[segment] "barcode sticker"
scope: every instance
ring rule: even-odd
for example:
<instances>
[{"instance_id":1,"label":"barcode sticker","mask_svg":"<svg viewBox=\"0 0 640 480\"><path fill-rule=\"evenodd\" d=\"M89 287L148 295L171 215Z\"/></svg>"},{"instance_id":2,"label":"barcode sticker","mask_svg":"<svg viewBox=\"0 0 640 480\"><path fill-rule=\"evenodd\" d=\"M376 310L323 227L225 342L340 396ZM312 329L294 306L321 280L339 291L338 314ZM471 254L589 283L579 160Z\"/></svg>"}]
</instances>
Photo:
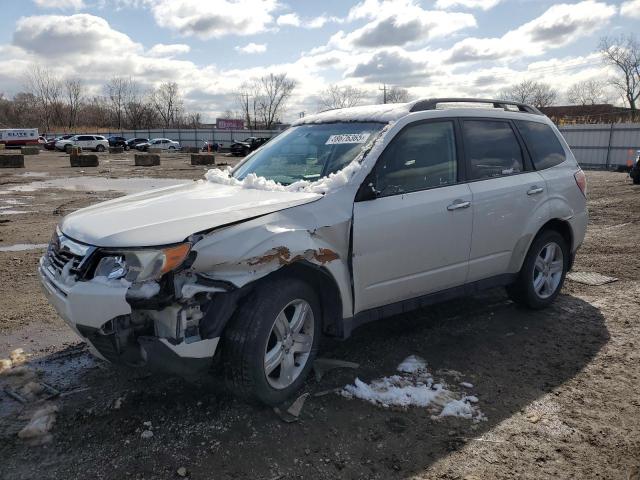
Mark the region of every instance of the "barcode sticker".
<instances>
[{"instance_id":1,"label":"barcode sticker","mask_svg":"<svg viewBox=\"0 0 640 480\"><path fill-rule=\"evenodd\" d=\"M356 144L365 143L369 137L371 133L359 133L357 134L345 134L331 135L328 139L325 144L327 145L346 144Z\"/></svg>"}]
</instances>

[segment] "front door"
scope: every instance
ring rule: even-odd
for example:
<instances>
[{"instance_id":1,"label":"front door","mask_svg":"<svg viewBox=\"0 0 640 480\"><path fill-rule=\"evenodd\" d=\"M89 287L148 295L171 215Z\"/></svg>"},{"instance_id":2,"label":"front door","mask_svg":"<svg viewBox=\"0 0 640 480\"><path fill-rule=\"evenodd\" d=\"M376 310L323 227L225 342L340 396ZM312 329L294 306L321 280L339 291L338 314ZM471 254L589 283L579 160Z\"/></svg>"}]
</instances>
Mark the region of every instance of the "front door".
<instances>
[{"instance_id":1,"label":"front door","mask_svg":"<svg viewBox=\"0 0 640 480\"><path fill-rule=\"evenodd\" d=\"M459 182L459 165L454 122L449 120L415 122L404 128L392 141L380 157L371 177L378 193L376 199L354 203L353 243L354 313L462 285L466 282L472 226L471 192L468 185Z\"/></svg>"}]
</instances>

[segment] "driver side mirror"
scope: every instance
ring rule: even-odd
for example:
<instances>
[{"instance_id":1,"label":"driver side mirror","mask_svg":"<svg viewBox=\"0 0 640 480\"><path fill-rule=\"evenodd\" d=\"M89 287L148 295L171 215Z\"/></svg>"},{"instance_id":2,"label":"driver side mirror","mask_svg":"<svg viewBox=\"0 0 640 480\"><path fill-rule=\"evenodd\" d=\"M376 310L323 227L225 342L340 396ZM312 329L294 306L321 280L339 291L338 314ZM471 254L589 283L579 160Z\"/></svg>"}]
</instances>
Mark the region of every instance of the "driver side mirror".
<instances>
[{"instance_id":1,"label":"driver side mirror","mask_svg":"<svg viewBox=\"0 0 640 480\"><path fill-rule=\"evenodd\" d=\"M357 202L368 201L376 199L379 195L381 193L377 190L374 182L375 176L373 172L369 175L368 175L356 194L354 201Z\"/></svg>"}]
</instances>

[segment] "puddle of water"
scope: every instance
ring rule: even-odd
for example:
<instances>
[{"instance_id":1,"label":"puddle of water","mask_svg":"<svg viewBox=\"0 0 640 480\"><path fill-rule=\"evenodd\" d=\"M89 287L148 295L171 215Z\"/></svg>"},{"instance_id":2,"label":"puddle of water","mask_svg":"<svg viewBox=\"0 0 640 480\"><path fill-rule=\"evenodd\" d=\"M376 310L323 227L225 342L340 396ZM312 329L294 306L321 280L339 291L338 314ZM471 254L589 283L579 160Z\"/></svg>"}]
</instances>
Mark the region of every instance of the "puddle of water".
<instances>
[{"instance_id":1,"label":"puddle of water","mask_svg":"<svg viewBox=\"0 0 640 480\"><path fill-rule=\"evenodd\" d=\"M48 244L16 244L13 245L0 246L0 252L10 252L25 251L30 250L43 249L47 248Z\"/></svg>"},{"instance_id":2,"label":"puddle of water","mask_svg":"<svg viewBox=\"0 0 640 480\"><path fill-rule=\"evenodd\" d=\"M23 211L7 209L1 209L4 207L0 207L0 215L16 215L21 214L36 213L33 211Z\"/></svg>"},{"instance_id":3,"label":"puddle of water","mask_svg":"<svg viewBox=\"0 0 640 480\"><path fill-rule=\"evenodd\" d=\"M10 187L6 190L0 191L0 194L7 194L11 192L31 192L44 189L61 189L75 191L116 191L123 192L128 194L141 192L147 190L192 182L192 180L165 178L151 178L147 177L133 178L110 178L86 176L74 178L59 178L43 181L36 181L28 184L16 185Z\"/></svg>"}]
</instances>

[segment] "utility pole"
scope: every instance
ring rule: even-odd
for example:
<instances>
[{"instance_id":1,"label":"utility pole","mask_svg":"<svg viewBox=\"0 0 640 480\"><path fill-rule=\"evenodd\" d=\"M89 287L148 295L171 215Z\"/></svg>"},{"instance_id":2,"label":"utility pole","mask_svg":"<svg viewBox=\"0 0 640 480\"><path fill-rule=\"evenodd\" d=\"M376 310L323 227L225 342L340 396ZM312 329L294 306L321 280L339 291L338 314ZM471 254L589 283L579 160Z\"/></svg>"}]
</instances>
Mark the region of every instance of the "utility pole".
<instances>
[{"instance_id":1,"label":"utility pole","mask_svg":"<svg viewBox=\"0 0 640 480\"><path fill-rule=\"evenodd\" d=\"M387 102L387 90L386 83L385 85L384 83L382 88L379 88L379 90L383 91L383 103L386 104Z\"/></svg>"}]
</instances>

